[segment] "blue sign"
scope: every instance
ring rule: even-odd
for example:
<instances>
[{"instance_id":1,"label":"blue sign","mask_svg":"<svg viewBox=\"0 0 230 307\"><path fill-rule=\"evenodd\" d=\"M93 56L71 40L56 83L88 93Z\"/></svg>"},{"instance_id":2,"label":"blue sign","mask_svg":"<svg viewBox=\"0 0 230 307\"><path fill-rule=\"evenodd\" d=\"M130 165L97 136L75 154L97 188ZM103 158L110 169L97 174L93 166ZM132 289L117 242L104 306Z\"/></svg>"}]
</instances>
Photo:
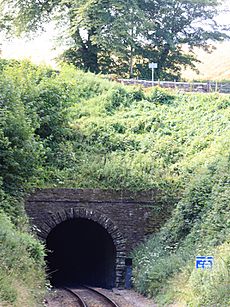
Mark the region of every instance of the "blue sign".
<instances>
[{"instance_id":1,"label":"blue sign","mask_svg":"<svg viewBox=\"0 0 230 307\"><path fill-rule=\"evenodd\" d=\"M200 269L212 268L214 259L213 256L197 256L196 259L196 269L202 268Z\"/></svg>"}]
</instances>

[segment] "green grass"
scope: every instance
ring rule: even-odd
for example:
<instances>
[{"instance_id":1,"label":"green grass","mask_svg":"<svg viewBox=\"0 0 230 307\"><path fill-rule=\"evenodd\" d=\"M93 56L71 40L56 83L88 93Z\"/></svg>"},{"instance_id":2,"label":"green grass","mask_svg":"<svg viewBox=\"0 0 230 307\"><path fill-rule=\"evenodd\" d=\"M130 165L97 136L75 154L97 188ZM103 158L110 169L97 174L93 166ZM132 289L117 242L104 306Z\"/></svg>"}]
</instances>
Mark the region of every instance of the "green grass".
<instances>
[{"instance_id":1,"label":"green grass","mask_svg":"<svg viewBox=\"0 0 230 307\"><path fill-rule=\"evenodd\" d=\"M160 306L166 306L174 302L182 300L186 306L228 306L228 302L229 298L228 294L229 288L228 280L230 271L229 262L229 254L227 258L227 251L229 248L230 225L229 220L230 200L229 179L229 156L226 154L218 157L214 163L198 171L187 187L182 198L173 212L172 216L158 234L156 235L138 250L134 253L135 263L134 281L136 286L139 291L147 295L155 297ZM194 263L196 255L214 255L214 270L202 273L194 269ZM222 257L226 257L226 265L220 261L222 253L222 245L224 249ZM207 291L201 291L196 294L196 291L199 287L203 289L207 288ZM220 269L221 265L224 265L224 276L220 275L223 273ZM219 296L210 294L219 292ZM219 282L222 278L224 282ZM200 279L201 275L205 277Z\"/></svg>"},{"instance_id":2,"label":"green grass","mask_svg":"<svg viewBox=\"0 0 230 307\"><path fill-rule=\"evenodd\" d=\"M221 300L227 306L228 301L226 284L228 280L223 272L230 272L227 264L222 271L221 256L228 263L227 251L230 226L228 214L230 201L229 196L230 95L210 94L190 94L171 92L158 88L144 92L141 88L127 87L90 74L77 71L72 67L64 66L59 73L45 67L38 67L26 62L8 64L4 62L1 69L0 82L0 112L1 116L0 133L0 172L1 176L0 207L17 227L14 231L21 231L22 223L25 219L20 200L24 193L35 187L60 187L126 189L135 191L157 189L162 189L157 210L167 212L168 220L158 233L154 235L134 252L134 286L139 292L155 298L159 305L167 306L174 302L194 306L217 306ZM16 266L12 270L12 275L2 279L3 293L1 299L10 302L19 302L16 284L20 283L28 295L28 300L36 301L35 293L20 278ZM194 256L199 253L213 253L217 259L217 266L211 275L194 271ZM41 270L36 271L33 266L34 256L27 252L28 243L26 239L20 246L21 250L22 264L25 254L31 265L28 274L32 280L38 274L37 281L44 291L44 281ZM197 281L207 290L195 297ZM4 268L0 263L1 277L5 274ZM7 242L12 242L9 235ZM212 292L220 295L211 295Z\"/></svg>"},{"instance_id":3,"label":"green grass","mask_svg":"<svg viewBox=\"0 0 230 307\"><path fill-rule=\"evenodd\" d=\"M44 294L45 283L44 264L43 258L44 256L44 251L41 245L34 239L30 235L16 229L5 214L0 211L0 292L0 302L14 306L22 306L29 307L36 306L41 300Z\"/></svg>"}]
</instances>

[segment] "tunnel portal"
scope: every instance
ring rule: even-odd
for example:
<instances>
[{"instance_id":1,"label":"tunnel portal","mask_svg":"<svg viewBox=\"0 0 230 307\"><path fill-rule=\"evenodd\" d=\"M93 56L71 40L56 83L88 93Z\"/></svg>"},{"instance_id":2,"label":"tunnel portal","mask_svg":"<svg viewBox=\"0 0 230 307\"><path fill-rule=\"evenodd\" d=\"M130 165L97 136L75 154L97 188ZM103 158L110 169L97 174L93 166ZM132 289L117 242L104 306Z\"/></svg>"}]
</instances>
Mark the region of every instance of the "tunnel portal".
<instances>
[{"instance_id":1,"label":"tunnel portal","mask_svg":"<svg viewBox=\"0 0 230 307\"><path fill-rule=\"evenodd\" d=\"M46 258L48 274L52 285L57 286L84 284L101 287L110 288L115 286L116 252L116 248L112 238L105 228L96 222L85 218L76 218L62 222L52 229L46 239L46 247L48 252Z\"/></svg>"},{"instance_id":2,"label":"tunnel portal","mask_svg":"<svg viewBox=\"0 0 230 307\"><path fill-rule=\"evenodd\" d=\"M145 240L146 236L153 232L158 231L165 221L168 215L170 206L165 203L164 210L162 200L162 191L158 190L145 191L136 193L124 190L118 191L112 190L84 189L48 188L46 189L36 189L25 201L25 206L31 227L39 239L44 242L50 251L47 256L48 269L52 283L64 281L77 281L79 278L81 282L98 283L108 285L114 285L114 278L115 280L115 287L121 288L125 286L127 270L131 265L125 261L129 257L136 246ZM98 278L93 278L90 274L90 266L92 271ZM160 215L159 210L159 204L162 209ZM103 273L103 267L108 272ZM97 257L102 260L96 262ZM115 267L115 277L114 276L114 265Z\"/></svg>"}]
</instances>

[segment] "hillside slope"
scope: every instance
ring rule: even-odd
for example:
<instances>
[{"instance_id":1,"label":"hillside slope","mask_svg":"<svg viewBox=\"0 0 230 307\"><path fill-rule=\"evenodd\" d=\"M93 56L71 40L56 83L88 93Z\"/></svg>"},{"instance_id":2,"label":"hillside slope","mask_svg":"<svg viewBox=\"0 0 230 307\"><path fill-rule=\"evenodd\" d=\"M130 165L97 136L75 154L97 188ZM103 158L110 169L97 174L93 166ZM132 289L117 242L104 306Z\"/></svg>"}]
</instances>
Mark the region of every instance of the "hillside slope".
<instances>
[{"instance_id":1,"label":"hillside slope","mask_svg":"<svg viewBox=\"0 0 230 307\"><path fill-rule=\"evenodd\" d=\"M190 69L187 69L183 72L182 77L188 80L210 80L217 81L230 80L230 42L224 42L215 45L216 49L212 53L208 53L200 49L195 49L195 53L198 59L202 63L196 63L196 67L200 73L198 74L194 71Z\"/></svg>"},{"instance_id":2,"label":"hillside slope","mask_svg":"<svg viewBox=\"0 0 230 307\"><path fill-rule=\"evenodd\" d=\"M3 220L8 223L5 214L9 215L17 230L26 233L25 218L20 200L24 193L35 187L65 187L143 190L158 188L164 191L158 210L167 210L172 213L168 221L160 231L134 253L134 285L139 292L155 297L159 305L166 306L174 302L192 306L228 306L229 277L230 265L229 251L230 227L228 214L230 201L229 189L230 97L226 95L214 94L186 94L166 91L157 88L145 94L140 88L126 87L80 71L68 66L63 67L59 73L46 67L38 67L26 62L11 62L3 61L0 66L1 108L0 142L1 148L0 166L2 186L0 207L4 214ZM34 288L38 287L44 291L43 251L40 244L31 237L21 241L21 260L27 252L27 259L31 264L22 281L29 275L34 282L23 284L24 292L15 292L18 276L17 262L13 263L12 268L13 276L6 281L12 290L8 296L6 282L0 278L0 302L4 301L20 307L20 296L26 300L22 293L28 293L29 307L42 298L36 297ZM194 270L194 256L199 253L210 253L215 255L215 270L202 272ZM10 240L10 234L2 244L0 249L5 251ZM0 270L6 272L9 266L5 267L1 261ZM35 260L39 262L39 271L34 266ZM198 295L197 285L202 288ZM9 234L13 226L8 226Z\"/></svg>"}]
</instances>

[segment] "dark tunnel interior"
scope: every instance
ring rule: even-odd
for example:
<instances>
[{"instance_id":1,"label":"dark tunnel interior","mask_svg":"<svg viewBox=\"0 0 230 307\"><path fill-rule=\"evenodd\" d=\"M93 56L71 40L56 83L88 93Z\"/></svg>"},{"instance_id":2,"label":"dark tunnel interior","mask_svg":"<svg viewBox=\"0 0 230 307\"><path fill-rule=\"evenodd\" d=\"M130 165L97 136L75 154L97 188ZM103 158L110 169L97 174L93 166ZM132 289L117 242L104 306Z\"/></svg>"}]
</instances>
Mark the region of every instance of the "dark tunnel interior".
<instances>
[{"instance_id":1,"label":"dark tunnel interior","mask_svg":"<svg viewBox=\"0 0 230 307\"><path fill-rule=\"evenodd\" d=\"M46 241L47 255L46 259L48 275L53 286L58 286L77 285L81 284L109 288L115 287L115 275L116 249L112 239L107 230L97 223L88 219L76 218L77 219L68 220L57 225L49 234Z\"/></svg>"}]
</instances>

